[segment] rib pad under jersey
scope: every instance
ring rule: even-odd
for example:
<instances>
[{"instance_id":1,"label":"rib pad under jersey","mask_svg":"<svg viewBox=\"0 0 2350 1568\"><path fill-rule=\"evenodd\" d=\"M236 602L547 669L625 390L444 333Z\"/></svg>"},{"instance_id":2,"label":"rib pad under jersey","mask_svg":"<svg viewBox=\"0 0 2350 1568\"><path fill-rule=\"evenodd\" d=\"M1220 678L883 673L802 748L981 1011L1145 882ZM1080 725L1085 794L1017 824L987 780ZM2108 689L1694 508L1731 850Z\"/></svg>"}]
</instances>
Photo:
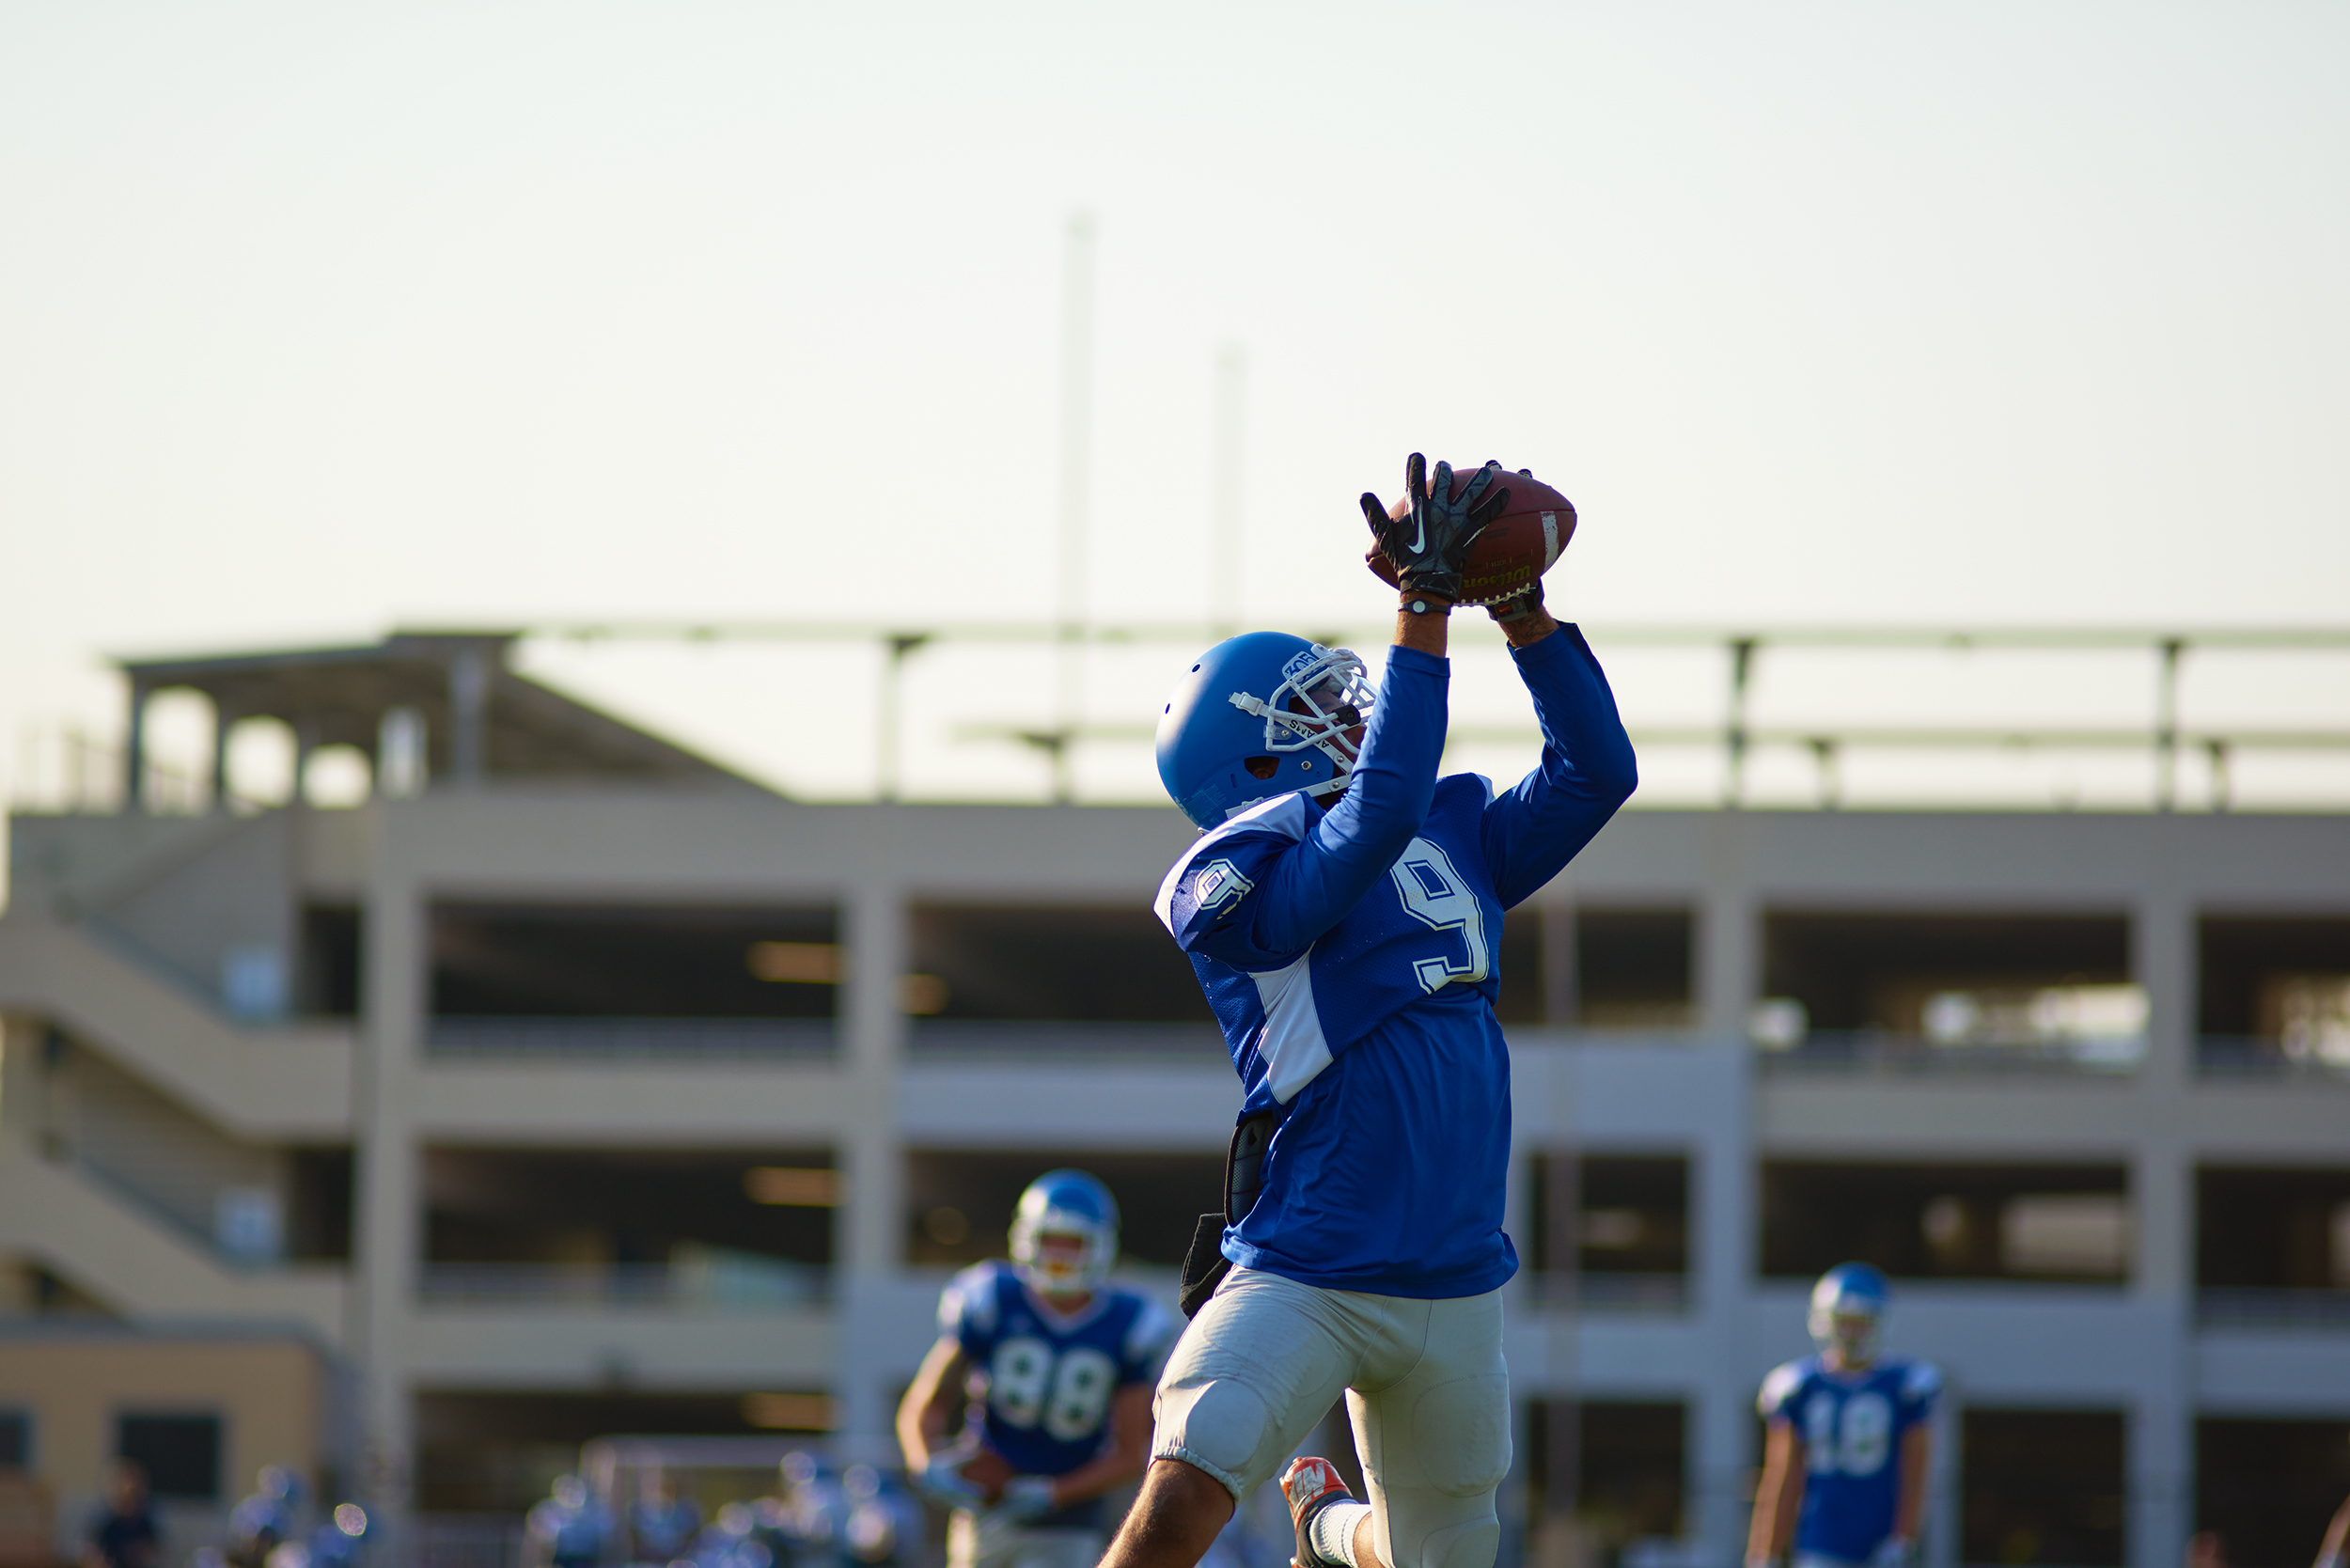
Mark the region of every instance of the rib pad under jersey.
<instances>
[{"instance_id":1,"label":"rib pad under jersey","mask_svg":"<svg viewBox=\"0 0 2350 1568\"><path fill-rule=\"evenodd\" d=\"M1405 648L1393 649L1349 794L1328 812L1295 792L1259 805L1201 837L1169 872L1156 901L1159 917L1190 956L1245 1085L1244 1115L1278 1105L1289 1109L1266 1153L1261 1197L1222 1241L1227 1259L1319 1287L1432 1299L1473 1295L1498 1287L1516 1271L1516 1255L1500 1224L1510 1135L1508 1050L1493 1011L1503 911L1544 886L1603 825L1635 786L1634 758L1604 677L1578 632L1568 628L1514 654L1546 739L1541 765L1504 795L1477 775L1434 778L1444 737L1448 662Z\"/></svg>"}]
</instances>

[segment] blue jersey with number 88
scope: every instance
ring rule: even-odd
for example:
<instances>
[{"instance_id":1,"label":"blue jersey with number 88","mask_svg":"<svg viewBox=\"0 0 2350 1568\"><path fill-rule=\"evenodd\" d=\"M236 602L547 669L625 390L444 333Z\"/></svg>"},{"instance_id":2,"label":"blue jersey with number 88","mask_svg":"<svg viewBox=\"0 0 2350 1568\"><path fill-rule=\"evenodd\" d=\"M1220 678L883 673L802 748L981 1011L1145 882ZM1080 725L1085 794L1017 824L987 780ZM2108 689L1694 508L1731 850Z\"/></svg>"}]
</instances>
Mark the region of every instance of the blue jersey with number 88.
<instances>
[{"instance_id":1,"label":"blue jersey with number 88","mask_svg":"<svg viewBox=\"0 0 2350 1568\"><path fill-rule=\"evenodd\" d=\"M953 1340L987 1383L981 1440L1023 1475L1063 1475L1096 1457L1106 1440L1111 1404L1119 1389L1153 1381L1179 1327L1172 1312L1139 1294L1117 1286L1100 1286L1085 1309L1066 1317L1035 1296L1011 1266L990 1261L961 1272L941 1297L941 1335Z\"/></svg>"},{"instance_id":2,"label":"blue jersey with number 88","mask_svg":"<svg viewBox=\"0 0 2350 1568\"><path fill-rule=\"evenodd\" d=\"M1550 882L1634 788L1634 757L1602 672L1578 632L1569 627L1513 653L1545 739L1541 764L1505 794L1473 774L1435 778L1446 726L1448 662L1404 647L1392 650L1347 796L1327 811L1300 793L1276 796L1204 834L1167 875L1155 910L1191 959L1244 1082L1244 1112L1286 1108L1265 1155L1261 1197L1223 1240L1227 1259L1324 1288L1433 1299L1481 1294L1509 1279L1517 1259L1500 1222L1510 1142L1508 1053L1494 1011L1503 913Z\"/></svg>"}]
</instances>

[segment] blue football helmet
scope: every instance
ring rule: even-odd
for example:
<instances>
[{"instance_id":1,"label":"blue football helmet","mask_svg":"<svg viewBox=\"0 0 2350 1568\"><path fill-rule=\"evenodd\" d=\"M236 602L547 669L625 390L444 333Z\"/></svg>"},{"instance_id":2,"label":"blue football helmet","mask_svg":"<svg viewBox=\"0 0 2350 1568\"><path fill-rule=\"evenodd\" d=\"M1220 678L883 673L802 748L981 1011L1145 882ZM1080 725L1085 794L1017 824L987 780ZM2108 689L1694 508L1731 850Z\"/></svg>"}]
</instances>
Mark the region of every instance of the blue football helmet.
<instances>
[{"instance_id":1,"label":"blue football helmet","mask_svg":"<svg viewBox=\"0 0 2350 1568\"><path fill-rule=\"evenodd\" d=\"M1360 659L1348 650L1328 648L1288 634L1260 631L1227 639L1201 654L1167 702L1156 733L1157 761L1163 783L1180 808L1200 828L1214 827L1247 807L1300 790L1319 798L1342 792L1359 752L1359 728L1367 724L1377 697Z\"/></svg>"},{"instance_id":2,"label":"blue football helmet","mask_svg":"<svg viewBox=\"0 0 2350 1568\"><path fill-rule=\"evenodd\" d=\"M1846 1366L1869 1366L1876 1357L1881 1326L1889 1305L1889 1286L1883 1273L1868 1263L1854 1262L1838 1265L1822 1276L1811 1293L1808 1323L1809 1331L1822 1353L1836 1349Z\"/></svg>"},{"instance_id":3,"label":"blue football helmet","mask_svg":"<svg viewBox=\"0 0 2350 1568\"><path fill-rule=\"evenodd\" d=\"M1119 1215L1116 1202L1104 1184L1087 1172L1067 1168L1050 1171L1032 1182L1021 1195L1010 1233L1011 1257L1022 1277L1034 1289L1046 1294L1074 1294L1092 1291L1107 1275L1118 1254ZM1074 1258L1046 1252L1038 1246L1039 1237L1048 1234L1082 1236L1086 1246Z\"/></svg>"}]
</instances>

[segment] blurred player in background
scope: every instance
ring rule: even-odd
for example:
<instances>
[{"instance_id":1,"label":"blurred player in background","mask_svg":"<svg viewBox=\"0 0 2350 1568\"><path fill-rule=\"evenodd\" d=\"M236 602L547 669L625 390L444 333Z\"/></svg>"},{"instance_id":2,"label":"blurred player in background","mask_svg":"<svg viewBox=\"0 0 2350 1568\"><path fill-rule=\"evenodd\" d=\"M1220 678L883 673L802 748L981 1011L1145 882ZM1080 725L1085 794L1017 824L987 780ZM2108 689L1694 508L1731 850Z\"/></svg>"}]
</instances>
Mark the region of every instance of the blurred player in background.
<instances>
[{"instance_id":1,"label":"blurred player in background","mask_svg":"<svg viewBox=\"0 0 2350 1568\"><path fill-rule=\"evenodd\" d=\"M1538 767L1503 793L1474 774L1438 777L1449 716L1448 623L1475 540L1508 506L1510 478L1492 463L1464 480L1412 455L1402 518L1367 494L1363 510L1401 593L1395 643L1376 692L1355 654L1273 632L1236 636L1204 652L1162 712L1158 755L1163 782L1202 834L1164 880L1155 911L1195 965L1245 1090L1220 1215L1205 1216L1185 1270L1184 1307L1197 1311L1160 1380L1151 1472L1106 1561L1118 1568L1191 1568L1230 1517L1344 1395L1371 1497L1355 1500L1326 1459L1298 1457L1282 1477L1301 1568L1489 1568L1499 1546L1495 1493L1511 1462L1500 1293L1518 1262L1501 1223L1510 1144L1510 1053L1494 1011L1503 913L1550 883L1635 789L1635 758L1603 674L1581 635L1544 610L1540 582L1494 606L1544 739Z\"/></svg>"},{"instance_id":2,"label":"blurred player in background","mask_svg":"<svg viewBox=\"0 0 2350 1568\"><path fill-rule=\"evenodd\" d=\"M300 1482L291 1470L273 1464L258 1471L255 1492L241 1501L230 1516L230 1545L226 1558L236 1568L261 1568L276 1546L295 1537L301 1497Z\"/></svg>"},{"instance_id":3,"label":"blurred player in background","mask_svg":"<svg viewBox=\"0 0 2350 1568\"><path fill-rule=\"evenodd\" d=\"M925 1495L954 1509L948 1534L950 1568L1091 1568L1103 1545L1104 1495L1142 1474L1152 1430L1151 1388L1180 1325L1165 1307L1105 1280L1118 1253L1118 1211L1108 1189L1086 1172L1063 1169L1039 1177L1021 1196L1010 1232L1011 1263L985 1262L959 1274L940 1299L940 1338L926 1357L899 1411L899 1435L909 1474ZM979 1404L964 1409L974 1378L985 1384Z\"/></svg>"},{"instance_id":4,"label":"blurred player in background","mask_svg":"<svg viewBox=\"0 0 2350 1568\"><path fill-rule=\"evenodd\" d=\"M1765 1380L1757 1404L1767 1424L1764 1463L1752 1518L1747 1560L1750 1568L1779 1564L1793 1546L1794 1568L1906 1568L1916 1560L1931 1456L1932 1419L1942 1378L1932 1363L1879 1356L1879 1340L1890 1295L1884 1275L1866 1263L1846 1263L1824 1274L1811 1294L1809 1326L1820 1353L1778 1367Z\"/></svg>"},{"instance_id":5,"label":"blurred player in background","mask_svg":"<svg viewBox=\"0 0 2350 1568\"><path fill-rule=\"evenodd\" d=\"M526 1516L525 1538L532 1560L552 1568L598 1568L612 1544L616 1525L609 1512L580 1475L569 1474L557 1477L551 1486L550 1496L534 1506Z\"/></svg>"},{"instance_id":6,"label":"blurred player in background","mask_svg":"<svg viewBox=\"0 0 2350 1568\"><path fill-rule=\"evenodd\" d=\"M684 1557L703 1525L701 1510L693 1498L682 1496L673 1477L665 1470L651 1468L640 1479L638 1497L628 1508L626 1518L634 1562L666 1563Z\"/></svg>"},{"instance_id":7,"label":"blurred player in background","mask_svg":"<svg viewBox=\"0 0 2350 1568\"><path fill-rule=\"evenodd\" d=\"M2332 1516L2312 1568L2350 1568L2350 1499L2346 1499Z\"/></svg>"}]
</instances>

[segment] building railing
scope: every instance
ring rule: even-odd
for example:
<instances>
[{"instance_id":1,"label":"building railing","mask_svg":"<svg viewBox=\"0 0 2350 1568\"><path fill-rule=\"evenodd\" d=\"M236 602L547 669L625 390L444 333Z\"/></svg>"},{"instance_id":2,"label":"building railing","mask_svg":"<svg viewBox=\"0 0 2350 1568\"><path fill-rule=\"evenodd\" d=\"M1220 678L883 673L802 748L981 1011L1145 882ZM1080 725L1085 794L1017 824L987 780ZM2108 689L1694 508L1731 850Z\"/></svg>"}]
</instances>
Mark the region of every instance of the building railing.
<instances>
[{"instance_id":1,"label":"building railing","mask_svg":"<svg viewBox=\"0 0 2350 1568\"><path fill-rule=\"evenodd\" d=\"M1127 1059L1168 1057L1213 1063L1230 1061L1224 1040L1214 1024L1065 1021L959 1020L934 1019L912 1020L908 1040L910 1051L926 1061L1053 1058Z\"/></svg>"},{"instance_id":2,"label":"building railing","mask_svg":"<svg viewBox=\"0 0 2350 1568\"><path fill-rule=\"evenodd\" d=\"M427 1023L425 1047L428 1058L448 1059L546 1058L602 1059L754 1058L763 1060L825 1060L838 1052L838 1028L830 1019L648 1018L440 1016Z\"/></svg>"},{"instance_id":3,"label":"building railing","mask_svg":"<svg viewBox=\"0 0 2350 1568\"><path fill-rule=\"evenodd\" d=\"M1690 1281L1687 1273L1617 1272L1590 1270L1572 1273L1529 1271L1526 1276L1528 1294L1536 1308L1604 1314L1675 1314L1685 1310L1690 1304Z\"/></svg>"},{"instance_id":4,"label":"building railing","mask_svg":"<svg viewBox=\"0 0 2350 1568\"><path fill-rule=\"evenodd\" d=\"M2198 1289L2194 1302L2198 1325L2209 1327L2308 1327L2350 1328L2350 1289L2312 1289L2209 1287Z\"/></svg>"},{"instance_id":5,"label":"building railing","mask_svg":"<svg viewBox=\"0 0 2350 1568\"><path fill-rule=\"evenodd\" d=\"M2283 721L2232 709L2186 687L2185 677L2209 660L2268 660L2265 690L2344 690L2326 666L2350 652L2350 627L2082 628L1714 627L1619 625L1588 628L1592 644L1620 664L1647 653L1700 656L1711 695L1696 703L1649 701L1628 682L1625 718L1642 752L1709 754L1718 761L1700 795L1731 807L1749 803L1758 760L1795 764L1810 786L1789 795L1783 778L1773 799L1830 808L1843 804L1852 760L1868 757L2055 756L2078 760L2136 756L2152 766L2117 804L2226 809L2236 802L2246 759L2350 758L2350 715L2311 700ZM908 724L903 690L910 667L970 652L994 661L1012 651L1058 671L1044 682L968 681L957 686L958 709L932 721L949 745L1020 750L1036 759L1051 798L1073 799L1078 754L1103 747L1131 751L1151 742L1150 696L1107 714L1078 700L1087 690L1131 692L1136 679L1157 691L1181 669L1180 658L1237 628L1199 621L1116 624L607 621L546 623L519 632L523 648L555 651L620 643L747 644L826 649L828 683L875 717L870 795L885 801L901 796ZM22 741L5 789L18 809L119 811L133 765L147 809L192 813L212 808L207 766L125 749L76 728ZM1996 685L1971 659L2042 660L2047 675L2023 682L2002 707L2029 708L2040 694L2106 689L2067 676L2083 657L2133 660L2138 693L2061 720L1980 716L1981 704L1935 703L1914 679L1919 658L1954 661L1955 685L1980 691ZM1787 660L1835 659L1838 677L1808 704L1779 695L1780 664ZM1530 724L1482 724L1465 713L1449 731L1455 744L1537 745ZM1932 770L1913 784L1873 783L1872 804L1916 799L1949 805L1949 778ZM2314 808L2339 810L2350 804L2339 774L2290 786ZM972 712L964 694L993 707L1022 689L1054 692L1051 713ZM1384 645L1390 628L1324 624L1311 634L1324 640ZM838 647L867 649L866 690L839 684ZM1890 717L1862 717L1871 683L1895 693ZM2078 787L2060 778L2041 780L2058 807L2078 797ZM1131 776L1154 802L1147 772ZM1123 679L1086 679L1096 666Z\"/></svg>"},{"instance_id":6,"label":"building railing","mask_svg":"<svg viewBox=\"0 0 2350 1568\"><path fill-rule=\"evenodd\" d=\"M2350 1053L2294 1050L2278 1037L2204 1036L2196 1041L2196 1065L2199 1075L2214 1079L2292 1080L2298 1082L2350 1085Z\"/></svg>"},{"instance_id":7,"label":"building railing","mask_svg":"<svg viewBox=\"0 0 2350 1568\"><path fill-rule=\"evenodd\" d=\"M1781 1049L1758 1044L1757 1060L1772 1075L1877 1074L1893 1076L1949 1075L1993 1074L2043 1074L2113 1076L2135 1073L2143 1061L2147 1043L2141 1038L2089 1038L2052 1043L2013 1044L1941 1043L1922 1035L1876 1030L1811 1030L1796 1044Z\"/></svg>"},{"instance_id":8,"label":"building railing","mask_svg":"<svg viewBox=\"0 0 2350 1568\"><path fill-rule=\"evenodd\" d=\"M825 1267L775 1258L711 1249L714 1255L697 1261L638 1263L594 1263L428 1262L421 1267L417 1280L419 1300L430 1307L619 1309L701 1312L786 1311L821 1305L830 1298L832 1271Z\"/></svg>"}]
</instances>

